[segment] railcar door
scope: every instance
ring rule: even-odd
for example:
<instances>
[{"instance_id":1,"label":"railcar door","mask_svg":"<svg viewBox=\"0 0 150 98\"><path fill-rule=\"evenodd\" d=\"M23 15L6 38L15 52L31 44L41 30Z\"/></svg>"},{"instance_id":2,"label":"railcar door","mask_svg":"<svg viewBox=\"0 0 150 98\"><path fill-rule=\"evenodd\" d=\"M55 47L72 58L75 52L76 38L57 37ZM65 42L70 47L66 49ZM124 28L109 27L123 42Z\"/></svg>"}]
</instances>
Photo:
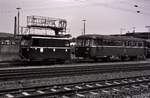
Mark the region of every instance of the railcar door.
<instances>
[{"instance_id":1,"label":"railcar door","mask_svg":"<svg viewBox=\"0 0 150 98\"><path fill-rule=\"evenodd\" d=\"M91 55L95 58L99 58L102 57L103 52L104 50L102 41L103 43L103 40L101 39L94 39L93 42L93 46L92 44L93 48L92 53Z\"/></svg>"},{"instance_id":2,"label":"railcar door","mask_svg":"<svg viewBox=\"0 0 150 98\"><path fill-rule=\"evenodd\" d=\"M29 51L31 50L29 50L31 43L31 39L29 38L24 37L21 39L20 48L20 52L19 52L22 59L29 59L29 55L30 55Z\"/></svg>"}]
</instances>

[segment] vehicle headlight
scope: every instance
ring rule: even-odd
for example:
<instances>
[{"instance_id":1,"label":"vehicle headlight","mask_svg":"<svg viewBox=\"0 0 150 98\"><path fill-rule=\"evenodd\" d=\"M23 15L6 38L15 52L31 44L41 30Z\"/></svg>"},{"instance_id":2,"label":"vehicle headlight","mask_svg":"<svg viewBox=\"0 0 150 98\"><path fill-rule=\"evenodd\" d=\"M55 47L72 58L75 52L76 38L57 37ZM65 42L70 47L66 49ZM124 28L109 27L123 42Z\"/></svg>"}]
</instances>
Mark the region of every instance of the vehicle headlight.
<instances>
[{"instance_id":1,"label":"vehicle headlight","mask_svg":"<svg viewBox=\"0 0 150 98\"><path fill-rule=\"evenodd\" d=\"M87 51L89 51L89 48L86 48Z\"/></svg>"}]
</instances>

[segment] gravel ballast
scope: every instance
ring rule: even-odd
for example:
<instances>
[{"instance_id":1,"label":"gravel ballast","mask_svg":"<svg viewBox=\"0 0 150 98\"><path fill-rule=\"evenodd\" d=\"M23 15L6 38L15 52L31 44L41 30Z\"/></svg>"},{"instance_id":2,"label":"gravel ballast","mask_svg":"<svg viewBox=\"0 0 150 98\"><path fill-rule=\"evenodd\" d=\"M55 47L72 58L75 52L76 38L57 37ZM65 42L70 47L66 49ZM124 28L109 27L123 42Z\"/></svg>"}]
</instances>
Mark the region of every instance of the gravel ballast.
<instances>
[{"instance_id":1,"label":"gravel ballast","mask_svg":"<svg viewBox=\"0 0 150 98\"><path fill-rule=\"evenodd\" d=\"M8 89L21 88L25 88L34 86L38 86L53 85L62 84L73 83L80 82L89 81L104 80L109 79L122 78L133 77L137 76L150 75L150 71L148 70L144 70L146 71L140 71L124 72L118 72L98 74L94 74L73 76L67 76L59 77L47 78L31 79L25 79L13 81L6 81L0 82L0 90Z\"/></svg>"}]
</instances>

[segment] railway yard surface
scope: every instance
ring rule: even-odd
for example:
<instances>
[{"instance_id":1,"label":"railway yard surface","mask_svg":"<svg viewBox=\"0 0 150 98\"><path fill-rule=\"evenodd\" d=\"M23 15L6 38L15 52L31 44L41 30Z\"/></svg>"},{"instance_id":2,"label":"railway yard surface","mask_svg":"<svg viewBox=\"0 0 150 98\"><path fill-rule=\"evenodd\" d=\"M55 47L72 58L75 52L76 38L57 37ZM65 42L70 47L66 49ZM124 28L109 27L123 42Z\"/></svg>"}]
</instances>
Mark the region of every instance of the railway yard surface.
<instances>
[{"instance_id":1,"label":"railway yard surface","mask_svg":"<svg viewBox=\"0 0 150 98\"><path fill-rule=\"evenodd\" d=\"M150 96L150 60L145 60L147 61L141 61L119 62L110 62L106 63L102 62L94 63L87 63L67 64L45 65L35 65L33 66L29 65L24 66L26 65L21 66L17 62L15 67L15 63L11 64L11 62L5 62L1 63L2 67L0 69L0 98L149 98Z\"/></svg>"},{"instance_id":2,"label":"railway yard surface","mask_svg":"<svg viewBox=\"0 0 150 98\"><path fill-rule=\"evenodd\" d=\"M27 16L26 26L21 26L26 22L20 21L23 15L20 16L21 9L18 5L17 12L17 16L14 17L14 32L8 33L4 32L0 32L0 98L150 98L150 28L146 22L145 28L148 28L148 32L139 32L135 31L136 25L134 25L132 33L126 23L127 28L120 28L120 33L114 34L110 33L115 31L111 28L123 26L123 22L118 24L114 19L110 23L114 21L114 26L109 27L109 25L106 27L99 25L94 26L93 23L96 22L102 23L107 21L98 22L98 20L94 21L95 18L90 15L90 22L88 19L87 11L80 12L78 13L75 9L76 14L85 14L86 17L78 16L67 16L66 12L75 11L60 10L65 11L65 13L61 12L60 15L62 18L59 18L33 15L31 16ZM61 1L62 2L57 4L56 8L62 8L63 1L68 9L81 6L88 8L87 6L91 5L89 12L94 8L98 8L102 6L115 9L119 9L125 11L134 12L142 14L147 16L145 12L139 9L141 5L135 3L129 4L128 9L120 8L120 6L110 6L108 1L106 5L95 0L70 0L67 1L57 0L57 2ZM77 30L76 25L80 26L79 24L71 25L70 23L78 22L77 21L82 20L84 25L83 31ZM52 9L48 8L48 15L56 16L60 11L55 11L51 5ZM2 4L2 7L8 7L4 12L6 11L8 16L10 21L10 15L15 15L11 11L8 6ZM43 10L45 14L46 8L45 4L49 2L43 2L45 3L39 5L40 10L38 10L39 12ZM37 10L34 8L24 8L21 10L27 14L31 10ZM2 31L6 29L7 21L2 21ZM99 33L106 34L100 26L104 27L110 35L102 35ZM119 16L120 20L126 21L125 14L121 13L125 19L121 19L120 15L114 15ZM85 29L86 19L90 27L86 30ZM65 17L66 15L69 19L69 25ZM125 34L122 34L124 30L129 31ZM72 34L80 35L73 38ZM14 5L15 2L10 2L10 5ZM142 24L136 23L137 25L144 25L142 20ZM55 2L55 0L48 0L51 2ZM51 13L53 9L56 14ZM69 6L72 2L74 6ZM36 7L31 4L28 6ZM135 19L134 21L129 20L129 21L135 23ZM27 3L23 2L25 5L29 5ZM21 2L16 4L22 5ZM75 21L71 22L74 17ZM123 4L122 1L118 3ZM38 5L38 2L34 3ZM40 5L44 5L44 7L40 6ZM95 9L94 12L98 12ZM38 13L41 15L44 13ZM146 17L142 18L146 20ZM103 24L107 26L107 23ZM72 28L74 25L76 28ZM82 32L81 35L78 33ZM123 2L127 4L129 3ZM91 20L92 24L90 24Z\"/></svg>"}]
</instances>

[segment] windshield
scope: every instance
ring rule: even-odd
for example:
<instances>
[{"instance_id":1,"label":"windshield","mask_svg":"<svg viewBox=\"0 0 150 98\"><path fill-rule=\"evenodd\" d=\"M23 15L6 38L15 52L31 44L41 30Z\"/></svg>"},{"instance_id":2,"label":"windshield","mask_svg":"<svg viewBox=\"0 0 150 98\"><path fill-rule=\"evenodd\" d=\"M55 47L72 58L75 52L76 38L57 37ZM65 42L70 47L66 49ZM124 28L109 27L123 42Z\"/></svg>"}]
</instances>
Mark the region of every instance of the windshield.
<instances>
[{"instance_id":1,"label":"windshield","mask_svg":"<svg viewBox=\"0 0 150 98\"><path fill-rule=\"evenodd\" d=\"M69 40L65 40L55 39L41 39L35 38L34 40L33 38L32 45L32 46L45 47L69 47Z\"/></svg>"},{"instance_id":2,"label":"windshield","mask_svg":"<svg viewBox=\"0 0 150 98\"><path fill-rule=\"evenodd\" d=\"M22 40L21 43L22 46L29 46L29 41L27 40Z\"/></svg>"},{"instance_id":3,"label":"windshield","mask_svg":"<svg viewBox=\"0 0 150 98\"><path fill-rule=\"evenodd\" d=\"M77 46L91 46L91 41L92 43L91 39L78 39L77 42Z\"/></svg>"}]
</instances>

